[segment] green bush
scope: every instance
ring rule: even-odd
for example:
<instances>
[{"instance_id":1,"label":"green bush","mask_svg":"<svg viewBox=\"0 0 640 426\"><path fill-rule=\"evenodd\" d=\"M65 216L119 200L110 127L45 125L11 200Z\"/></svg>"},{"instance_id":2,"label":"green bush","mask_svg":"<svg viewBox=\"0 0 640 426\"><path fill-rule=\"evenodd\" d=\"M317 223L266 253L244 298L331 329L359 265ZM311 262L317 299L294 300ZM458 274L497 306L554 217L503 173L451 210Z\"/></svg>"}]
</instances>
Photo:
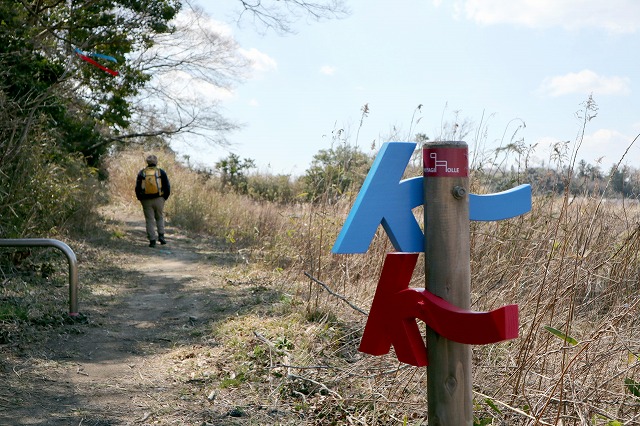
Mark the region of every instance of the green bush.
<instances>
[{"instance_id":1,"label":"green bush","mask_svg":"<svg viewBox=\"0 0 640 426\"><path fill-rule=\"evenodd\" d=\"M0 237L7 238L44 236L57 232L81 209L83 218L97 204L98 186L95 169L89 168L80 154L69 154L58 148L54 132L47 131L46 117L25 117L14 114L15 106L0 92L0 219Z\"/></svg>"},{"instance_id":2,"label":"green bush","mask_svg":"<svg viewBox=\"0 0 640 426\"><path fill-rule=\"evenodd\" d=\"M368 155L349 145L340 145L336 148L331 148L327 150L320 150L313 158L311 165L303 178L305 193L308 200L315 202L325 200L331 203L335 202L349 191L353 190L357 192L365 179L373 160Z\"/></svg>"},{"instance_id":3,"label":"green bush","mask_svg":"<svg viewBox=\"0 0 640 426\"><path fill-rule=\"evenodd\" d=\"M302 190L299 186L298 181L293 179L287 175L278 175L259 174L248 177L248 195L252 198L258 201L265 201L274 202L282 204L288 204L296 202L300 197Z\"/></svg>"}]
</instances>

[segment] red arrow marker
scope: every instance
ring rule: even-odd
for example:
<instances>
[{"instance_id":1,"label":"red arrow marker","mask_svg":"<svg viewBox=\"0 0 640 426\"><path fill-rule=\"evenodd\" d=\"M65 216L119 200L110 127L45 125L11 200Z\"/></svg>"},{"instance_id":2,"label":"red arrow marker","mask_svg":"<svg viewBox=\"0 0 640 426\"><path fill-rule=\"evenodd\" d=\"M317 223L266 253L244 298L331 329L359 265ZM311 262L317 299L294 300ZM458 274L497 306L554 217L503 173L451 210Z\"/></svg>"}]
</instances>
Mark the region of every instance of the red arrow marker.
<instances>
[{"instance_id":1,"label":"red arrow marker","mask_svg":"<svg viewBox=\"0 0 640 426\"><path fill-rule=\"evenodd\" d=\"M359 350L374 355L388 354L392 343L399 361L416 366L427 366L426 346L415 319L419 318L437 333L450 340L466 344L489 344L518 337L518 305L510 305L488 312L476 312L459 308L425 290L407 288L417 259L417 253L392 253L387 255Z\"/></svg>"},{"instance_id":2,"label":"red arrow marker","mask_svg":"<svg viewBox=\"0 0 640 426\"><path fill-rule=\"evenodd\" d=\"M386 328L386 324L389 322L390 318L385 317L385 304L389 302L392 295L408 288L419 253L387 253L381 274L360 345L359 351L373 355L383 355L388 353L391 347L392 340ZM426 349L424 355L426 361Z\"/></svg>"},{"instance_id":3,"label":"red arrow marker","mask_svg":"<svg viewBox=\"0 0 640 426\"><path fill-rule=\"evenodd\" d=\"M91 64L108 73L114 76L118 76L119 74L118 72L110 69L102 65L83 54L76 52L77 55L83 60Z\"/></svg>"}]
</instances>

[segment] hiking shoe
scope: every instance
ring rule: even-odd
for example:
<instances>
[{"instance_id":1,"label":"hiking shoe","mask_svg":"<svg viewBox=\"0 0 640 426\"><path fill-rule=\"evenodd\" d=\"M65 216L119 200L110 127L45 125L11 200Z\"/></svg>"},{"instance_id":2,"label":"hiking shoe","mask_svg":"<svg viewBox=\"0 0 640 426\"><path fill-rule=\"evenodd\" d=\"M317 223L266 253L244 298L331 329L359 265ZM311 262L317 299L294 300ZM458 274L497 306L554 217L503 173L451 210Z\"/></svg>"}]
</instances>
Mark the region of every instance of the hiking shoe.
<instances>
[{"instance_id":1,"label":"hiking shoe","mask_svg":"<svg viewBox=\"0 0 640 426\"><path fill-rule=\"evenodd\" d=\"M156 240L150 240L149 247L155 247L156 245Z\"/></svg>"},{"instance_id":2,"label":"hiking shoe","mask_svg":"<svg viewBox=\"0 0 640 426\"><path fill-rule=\"evenodd\" d=\"M165 241L164 235L159 235L158 241L163 245L167 244L166 239Z\"/></svg>"}]
</instances>

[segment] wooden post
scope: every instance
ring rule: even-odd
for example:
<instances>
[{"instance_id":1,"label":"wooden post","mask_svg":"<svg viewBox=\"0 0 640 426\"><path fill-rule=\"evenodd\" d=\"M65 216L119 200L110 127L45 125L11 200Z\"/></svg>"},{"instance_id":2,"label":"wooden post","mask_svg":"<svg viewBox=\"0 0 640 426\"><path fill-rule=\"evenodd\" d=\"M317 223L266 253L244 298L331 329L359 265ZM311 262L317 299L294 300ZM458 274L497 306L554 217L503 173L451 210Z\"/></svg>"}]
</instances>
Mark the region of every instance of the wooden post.
<instances>
[{"instance_id":1,"label":"wooden post","mask_svg":"<svg viewBox=\"0 0 640 426\"><path fill-rule=\"evenodd\" d=\"M425 256L426 289L461 309L470 309L470 261L468 155L468 145L464 142L433 142L423 145L424 178ZM428 364L427 370L428 418L430 426L473 426L473 413L471 377L471 347L467 345L453 342L442 337L427 327L426 333Z\"/></svg>"}]
</instances>

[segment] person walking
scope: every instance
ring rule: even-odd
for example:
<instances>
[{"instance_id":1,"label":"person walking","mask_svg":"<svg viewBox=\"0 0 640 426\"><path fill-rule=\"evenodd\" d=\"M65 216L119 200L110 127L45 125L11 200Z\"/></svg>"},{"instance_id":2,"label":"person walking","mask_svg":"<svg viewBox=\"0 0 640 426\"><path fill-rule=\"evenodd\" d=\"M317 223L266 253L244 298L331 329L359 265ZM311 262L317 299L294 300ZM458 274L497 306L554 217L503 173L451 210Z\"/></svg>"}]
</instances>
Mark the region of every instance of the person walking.
<instances>
[{"instance_id":1,"label":"person walking","mask_svg":"<svg viewBox=\"0 0 640 426\"><path fill-rule=\"evenodd\" d=\"M158 240L162 245L166 244L163 212L165 201L170 197L170 183L168 178L166 172L157 166L158 162L157 156L153 155L149 155L146 159L147 167L141 170L137 175L135 191L137 199L141 202L145 218L147 235L149 242L149 247L155 247Z\"/></svg>"}]
</instances>

